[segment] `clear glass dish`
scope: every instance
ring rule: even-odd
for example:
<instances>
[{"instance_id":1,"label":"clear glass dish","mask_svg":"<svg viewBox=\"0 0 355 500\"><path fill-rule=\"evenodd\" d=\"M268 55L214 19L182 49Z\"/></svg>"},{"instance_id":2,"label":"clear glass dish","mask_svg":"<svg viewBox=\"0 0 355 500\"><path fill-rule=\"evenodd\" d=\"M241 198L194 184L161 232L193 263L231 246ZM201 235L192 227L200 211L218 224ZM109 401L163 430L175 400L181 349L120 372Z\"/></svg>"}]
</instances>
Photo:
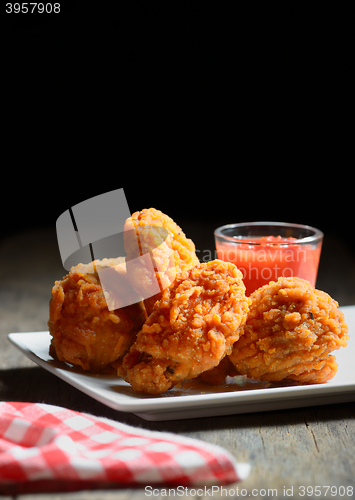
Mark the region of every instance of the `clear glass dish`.
<instances>
[{"instance_id":1,"label":"clear glass dish","mask_svg":"<svg viewBox=\"0 0 355 500\"><path fill-rule=\"evenodd\" d=\"M272 281L276 281L280 277L297 277L306 279L315 287L323 238L323 232L311 226L291 223L260 221L224 225L216 229L214 233L218 259L234 263L241 270L248 295L261 286Z\"/></svg>"}]
</instances>

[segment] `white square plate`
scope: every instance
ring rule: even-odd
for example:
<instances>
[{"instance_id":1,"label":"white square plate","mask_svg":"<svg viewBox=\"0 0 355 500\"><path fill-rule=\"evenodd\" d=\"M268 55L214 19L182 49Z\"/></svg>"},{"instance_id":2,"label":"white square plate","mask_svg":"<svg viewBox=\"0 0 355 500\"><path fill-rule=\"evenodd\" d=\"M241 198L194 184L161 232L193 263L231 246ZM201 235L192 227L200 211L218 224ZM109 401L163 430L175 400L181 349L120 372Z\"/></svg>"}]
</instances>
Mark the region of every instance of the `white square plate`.
<instances>
[{"instance_id":1,"label":"white square plate","mask_svg":"<svg viewBox=\"0 0 355 500\"><path fill-rule=\"evenodd\" d=\"M350 340L347 347L335 352L339 367L336 376L328 383L303 386L288 386L247 381L242 377L238 377L238 383L216 387L194 381L188 382L161 395L156 396L135 394L127 382L113 375L98 375L90 374L68 364L53 360L49 354L50 336L48 332L10 333L8 339L29 358L42 367L91 397L118 411L131 412L147 420L158 421L265 411L326 404L355 401L355 306L342 307L349 329Z\"/></svg>"}]
</instances>

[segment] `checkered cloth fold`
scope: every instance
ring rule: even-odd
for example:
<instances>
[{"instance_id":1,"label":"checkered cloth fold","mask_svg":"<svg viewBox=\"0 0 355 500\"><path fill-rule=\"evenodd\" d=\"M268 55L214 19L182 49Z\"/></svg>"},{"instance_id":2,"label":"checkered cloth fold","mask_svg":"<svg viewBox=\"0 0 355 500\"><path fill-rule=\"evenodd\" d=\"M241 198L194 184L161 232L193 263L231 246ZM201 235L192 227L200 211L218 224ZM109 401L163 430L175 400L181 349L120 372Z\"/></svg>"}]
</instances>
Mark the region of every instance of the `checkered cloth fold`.
<instances>
[{"instance_id":1,"label":"checkered cloth fold","mask_svg":"<svg viewBox=\"0 0 355 500\"><path fill-rule=\"evenodd\" d=\"M190 486L206 484L229 484L245 478L249 472L249 464L236 462L232 456L223 448L197 440L169 433L150 431L133 427L108 419L74 411L61 407L45 404L17 402L0 402L0 494L15 494L23 492L48 491L68 491L82 489L107 488L153 485Z\"/></svg>"}]
</instances>

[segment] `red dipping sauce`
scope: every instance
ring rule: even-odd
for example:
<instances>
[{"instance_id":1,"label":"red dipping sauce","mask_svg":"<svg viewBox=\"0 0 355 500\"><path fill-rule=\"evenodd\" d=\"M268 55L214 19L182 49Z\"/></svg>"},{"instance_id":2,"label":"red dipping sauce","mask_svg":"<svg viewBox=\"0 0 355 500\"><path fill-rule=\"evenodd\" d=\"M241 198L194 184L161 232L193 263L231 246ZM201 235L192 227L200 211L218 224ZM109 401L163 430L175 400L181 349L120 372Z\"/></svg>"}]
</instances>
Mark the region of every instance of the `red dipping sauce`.
<instances>
[{"instance_id":1,"label":"red dipping sauce","mask_svg":"<svg viewBox=\"0 0 355 500\"><path fill-rule=\"evenodd\" d=\"M323 237L323 233L317 229L305 225L270 222L233 224L220 227L215 232L215 237L217 257L222 260L234 263L243 274L243 280L246 287L246 295L250 295L256 289L272 281L276 281L280 277L297 277L305 279L315 286L317 275Z\"/></svg>"}]
</instances>

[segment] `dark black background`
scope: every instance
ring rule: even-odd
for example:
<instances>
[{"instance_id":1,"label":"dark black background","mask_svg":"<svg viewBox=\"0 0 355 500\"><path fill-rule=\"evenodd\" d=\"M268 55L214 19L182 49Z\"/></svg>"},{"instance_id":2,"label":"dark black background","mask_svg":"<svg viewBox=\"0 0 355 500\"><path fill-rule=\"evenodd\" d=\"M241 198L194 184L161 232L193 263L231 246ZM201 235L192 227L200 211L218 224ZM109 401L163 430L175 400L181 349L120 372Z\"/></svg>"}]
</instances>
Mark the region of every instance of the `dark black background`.
<instances>
[{"instance_id":1,"label":"dark black background","mask_svg":"<svg viewBox=\"0 0 355 500\"><path fill-rule=\"evenodd\" d=\"M166 182L154 182L152 172L142 167L130 167L136 173L125 177L125 181L110 175L110 169L102 167L107 179L95 179L95 171L86 173L76 168L70 176L70 168L63 166L63 172L58 175L39 170L36 174L23 179L21 173L8 184L9 196L2 199L3 211L2 235L37 227L55 227L56 220L62 212L84 200L114 189L124 188L131 213L142 208L154 207L169 215L178 223L182 225L188 221L195 224L195 231L203 231L205 226L217 226L229 223L262 220L293 222L311 225L346 242L350 249L353 236L352 226L353 208L352 201L345 197L344 179L339 179L339 184L331 186L328 182L329 191L321 185L318 192L313 192L307 181L305 190L301 182L294 178L290 169L285 182L277 183L266 179L258 171L260 167L249 167L242 175L237 167L221 165L208 166L208 172L201 174L188 165L180 165L176 170L193 171L192 175L185 179L181 173L175 177L168 165L159 167L156 174L166 178ZM318 174L321 178L325 172L319 169Z\"/></svg>"},{"instance_id":2,"label":"dark black background","mask_svg":"<svg viewBox=\"0 0 355 500\"><path fill-rule=\"evenodd\" d=\"M153 206L168 214L179 223L189 220L216 226L226 223L257 220L273 220L310 224L344 241L351 248L353 229L352 178L353 163L350 98L352 93L350 38L353 10L351 2L316 2L306 6L252 6L241 3L190 2L171 5L161 2L122 2L112 5L61 0L61 15L5 15L4 118L2 181L2 236L33 227L54 227L57 217L67 208L93 196L121 187L125 190L131 212Z\"/></svg>"}]
</instances>

